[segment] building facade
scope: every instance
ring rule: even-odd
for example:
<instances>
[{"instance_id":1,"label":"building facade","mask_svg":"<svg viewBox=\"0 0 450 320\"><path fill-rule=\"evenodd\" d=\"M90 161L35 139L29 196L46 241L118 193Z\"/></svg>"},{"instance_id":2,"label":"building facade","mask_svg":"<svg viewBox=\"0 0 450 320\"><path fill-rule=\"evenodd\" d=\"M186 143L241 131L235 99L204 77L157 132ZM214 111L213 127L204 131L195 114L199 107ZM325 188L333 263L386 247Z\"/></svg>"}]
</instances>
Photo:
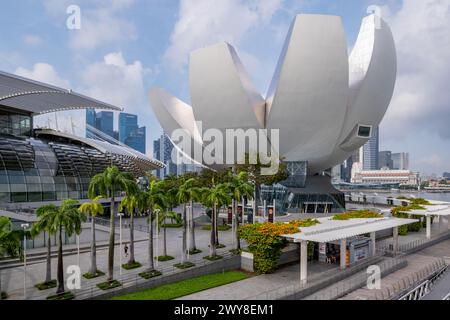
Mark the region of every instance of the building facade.
<instances>
[{"instance_id":1,"label":"building facade","mask_svg":"<svg viewBox=\"0 0 450 320\"><path fill-rule=\"evenodd\" d=\"M146 127L138 127L138 116L133 114L125 113L119 113L119 141L144 154L146 153Z\"/></svg>"},{"instance_id":2,"label":"building facade","mask_svg":"<svg viewBox=\"0 0 450 320\"><path fill-rule=\"evenodd\" d=\"M416 186L420 185L420 178L419 173L406 170L376 170L372 171L360 170L355 170L353 177L351 182L357 184L398 184L401 186Z\"/></svg>"},{"instance_id":3,"label":"building facade","mask_svg":"<svg viewBox=\"0 0 450 320\"><path fill-rule=\"evenodd\" d=\"M378 169L394 169L393 164L392 156L392 152L390 151L381 151L379 152L378 161Z\"/></svg>"},{"instance_id":4,"label":"building facade","mask_svg":"<svg viewBox=\"0 0 450 320\"><path fill-rule=\"evenodd\" d=\"M404 152L400 153L394 153L392 154L393 168L395 170L409 170L409 153L405 153Z\"/></svg>"},{"instance_id":5,"label":"building facade","mask_svg":"<svg viewBox=\"0 0 450 320\"><path fill-rule=\"evenodd\" d=\"M363 147L363 169L366 170L378 170L379 168L378 162L379 146L379 129L378 127L373 129L372 137L370 139Z\"/></svg>"}]
</instances>

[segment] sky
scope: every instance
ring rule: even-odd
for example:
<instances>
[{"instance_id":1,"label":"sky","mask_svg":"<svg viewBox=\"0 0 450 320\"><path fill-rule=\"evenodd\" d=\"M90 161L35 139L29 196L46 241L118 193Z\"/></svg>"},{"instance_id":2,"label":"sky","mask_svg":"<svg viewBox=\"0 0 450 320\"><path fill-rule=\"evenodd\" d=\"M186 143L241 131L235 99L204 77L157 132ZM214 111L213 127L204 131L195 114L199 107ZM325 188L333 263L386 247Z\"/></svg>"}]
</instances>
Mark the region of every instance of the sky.
<instances>
[{"instance_id":1,"label":"sky","mask_svg":"<svg viewBox=\"0 0 450 320\"><path fill-rule=\"evenodd\" d=\"M0 70L5 71L73 90L124 108L126 112L138 114L140 125L147 126L147 154L152 156L152 142L163 132L148 102L148 90L154 86L162 87L189 104L188 75L188 58L191 50L225 41L234 46L257 88L264 95L268 88L289 26L297 13L313 13L342 16L350 51L356 39L361 21L370 5L379 5L383 17L391 26L396 44L398 57L398 76L393 99L380 128L380 151L410 152L411 169L427 174L441 174L450 168L450 0L203 0L15 0L2 3L0 18L3 27L0 33ZM78 131L84 128L84 110L58 113L58 125L60 130L69 130L73 122ZM81 10L81 29L69 29L66 23L69 17L66 9L71 5L77 5ZM38 117L36 124L56 126L55 114Z\"/></svg>"}]
</instances>

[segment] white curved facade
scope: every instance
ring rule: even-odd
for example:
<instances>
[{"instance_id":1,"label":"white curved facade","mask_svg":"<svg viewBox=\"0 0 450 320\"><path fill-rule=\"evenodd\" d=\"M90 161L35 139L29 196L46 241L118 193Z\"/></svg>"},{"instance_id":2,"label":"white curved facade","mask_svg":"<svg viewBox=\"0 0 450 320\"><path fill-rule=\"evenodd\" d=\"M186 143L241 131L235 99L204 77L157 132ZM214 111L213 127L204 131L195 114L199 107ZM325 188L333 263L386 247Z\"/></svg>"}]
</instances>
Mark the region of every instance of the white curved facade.
<instances>
[{"instance_id":1,"label":"white curved facade","mask_svg":"<svg viewBox=\"0 0 450 320\"><path fill-rule=\"evenodd\" d=\"M150 96L151 105L167 134L178 128L183 128L190 132L194 140L201 143L201 133L195 125L195 121L202 121L203 130L211 128L223 129L252 128L278 129L280 136L280 156L289 162L308 161L308 173L313 174L333 167L346 159L356 150L369 140L372 128L377 127L383 118L392 97L396 76L396 51L390 28L381 18L371 15L363 19L360 34L349 58L347 51L347 42L340 16L297 15L291 26L269 89L266 100L257 92L235 51L229 44L223 43L194 51L190 58L190 87L192 107L169 95L161 89L152 89Z\"/></svg>"}]
</instances>

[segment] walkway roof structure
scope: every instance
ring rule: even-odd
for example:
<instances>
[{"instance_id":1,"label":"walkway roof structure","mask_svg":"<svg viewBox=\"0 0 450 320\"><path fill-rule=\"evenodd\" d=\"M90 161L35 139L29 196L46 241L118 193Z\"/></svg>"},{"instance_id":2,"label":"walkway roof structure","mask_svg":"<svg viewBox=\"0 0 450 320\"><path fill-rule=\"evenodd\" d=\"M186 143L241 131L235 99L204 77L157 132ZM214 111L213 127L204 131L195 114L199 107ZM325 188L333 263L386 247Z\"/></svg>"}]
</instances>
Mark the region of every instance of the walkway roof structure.
<instances>
[{"instance_id":1,"label":"walkway roof structure","mask_svg":"<svg viewBox=\"0 0 450 320\"><path fill-rule=\"evenodd\" d=\"M412 215L429 216L450 216L450 205L424 205L425 210L412 210L407 212L407 213Z\"/></svg>"},{"instance_id":2,"label":"walkway roof structure","mask_svg":"<svg viewBox=\"0 0 450 320\"><path fill-rule=\"evenodd\" d=\"M70 89L65 89L53 86L0 71L0 105L27 112L33 115L38 115L52 112L90 108L97 109L103 109L115 111L122 111L123 109L82 95L74 92Z\"/></svg>"},{"instance_id":3,"label":"walkway roof structure","mask_svg":"<svg viewBox=\"0 0 450 320\"><path fill-rule=\"evenodd\" d=\"M343 221L333 220L330 218L320 218L320 224L310 227L300 228L300 233L288 235L282 235L287 239L295 242L308 241L323 243L327 243L343 239L351 238L357 236L410 224L419 221L414 219L387 218L367 219L352 219Z\"/></svg>"},{"instance_id":4,"label":"walkway roof structure","mask_svg":"<svg viewBox=\"0 0 450 320\"><path fill-rule=\"evenodd\" d=\"M83 143L89 146L98 150L103 153L108 154L123 156L127 158L135 164L144 171L154 170L155 169L164 168L165 166L162 162L152 159L141 153L127 146L121 146L112 144L108 142L87 138L76 136L68 133L47 129L39 129L35 131L35 132L38 137L41 135L47 135L59 137L64 138Z\"/></svg>"}]
</instances>

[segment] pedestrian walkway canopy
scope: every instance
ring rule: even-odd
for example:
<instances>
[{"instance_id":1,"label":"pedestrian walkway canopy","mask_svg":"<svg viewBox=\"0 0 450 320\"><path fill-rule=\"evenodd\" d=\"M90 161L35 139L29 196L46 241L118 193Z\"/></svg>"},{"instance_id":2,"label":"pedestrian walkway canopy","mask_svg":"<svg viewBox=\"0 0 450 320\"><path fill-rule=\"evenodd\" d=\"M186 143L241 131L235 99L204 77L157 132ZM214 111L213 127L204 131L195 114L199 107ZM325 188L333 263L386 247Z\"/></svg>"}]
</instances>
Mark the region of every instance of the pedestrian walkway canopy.
<instances>
[{"instance_id":1,"label":"pedestrian walkway canopy","mask_svg":"<svg viewBox=\"0 0 450 320\"><path fill-rule=\"evenodd\" d=\"M450 205L423 205L422 207L426 208L424 209L426 210L415 210L407 211L407 213L412 215L429 216L450 216Z\"/></svg>"},{"instance_id":2,"label":"pedestrian walkway canopy","mask_svg":"<svg viewBox=\"0 0 450 320\"><path fill-rule=\"evenodd\" d=\"M354 237L375 232L407 225L419 221L414 219L388 218L364 219L336 220L332 220L332 218L322 218L318 219L321 223L314 226L301 228L299 233L288 235L283 235L285 238L294 242L308 241L322 243L327 243L335 241Z\"/></svg>"},{"instance_id":3,"label":"pedestrian walkway canopy","mask_svg":"<svg viewBox=\"0 0 450 320\"><path fill-rule=\"evenodd\" d=\"M97 109L103 109L115 111L122 111L122 109L112 105L90 98L74 92L70 89L64 89L14 75L0 71L0 105L27 112L33 115L38 115L52 112L90 108Z\"/></svg>"}]
</instances>

